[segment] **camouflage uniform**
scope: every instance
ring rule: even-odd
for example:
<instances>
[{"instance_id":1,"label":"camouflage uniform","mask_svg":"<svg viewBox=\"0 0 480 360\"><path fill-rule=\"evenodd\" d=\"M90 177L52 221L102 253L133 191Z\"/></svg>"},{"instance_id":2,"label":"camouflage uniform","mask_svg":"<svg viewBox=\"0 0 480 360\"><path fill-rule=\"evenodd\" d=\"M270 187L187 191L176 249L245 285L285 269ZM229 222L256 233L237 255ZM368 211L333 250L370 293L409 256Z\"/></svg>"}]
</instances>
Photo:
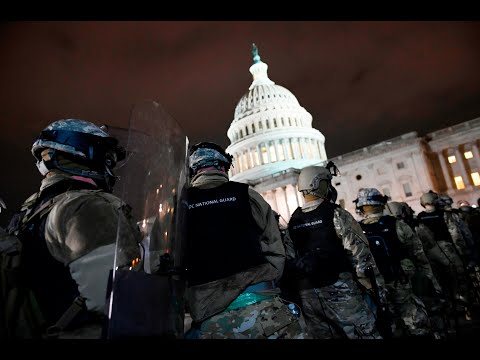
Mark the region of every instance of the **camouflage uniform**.
<instances>
[{"instance_id":1,"label":"camouflage uniform","mask_svg":"<svg viewBox=\"0 0 480 360\"><path fill-rule=\"evenodd\" d=\"M458 293L464 296L468 293L468 286L462 257L465 253L466 245L460 229L457 224L457 219L452 213L446 212L442 212L437 210L439 215L443 220L447 227L452 242L447 239L436 239L433 230L428 227L422 217L430 214L422 211L418 216L418 227L415 229L423 245L425 253L430 262L436 278L440 281L443 289L450 292L450 297Z\"/></svg>"},{"instance_id":2,"label":"camouflage uniform","mask_svg":"<svg viewBox=\"0 0 480 360\"><path fill-rule=\"evenodd\" d=\"M32 294L36 304L33 313L41 313L46 322L28 327L30 332L37 332L39 336L51 335L52 329L61 338L99 338L107 315L107 286L110 273L116 261L116 269L137 269L140 257L139 244L141 235L136 222L131 218L129 206L111 193L116 179L113 170L118 162L125 159L125 149L101 127L87 121L76 119L63 119L49 124L40 134L32 145L31 151L37 162L37 168L44 177L39 191L26 200L19 212L9 222L8 233L16 235L18 248L21 252L21 268L17 269L21 274L5 292L10 302L19 301L21 309L28 300L16 297L17 289L22 289L21 293ZM16 307L9 314L14 314L8 323L8 332L16 336L24 335L13 322L14 318L26 313ZM14 266L5 265L5 270L11 270ZM15 254L11 252L8 255L11 260Z\"/></svg>"},{"instance_id":3,"label":"camouflage uniform","mask_svg":"<svg viewBox=\"0 0 480 360\"><path fill-rule=\"evenodd\" d=\"M119 249L117 262L121 267L140 257L138 244L140 240L140 233L136 224L127 212L119 211L124 205L120 199L109 193L96 189L80 180L73 180L70 175L54 170L43 179L39 192L31 196L22 207L22 211L12 218L8 231L13 232L20 227L25 217L25 210L37 207L37 201L42 195L64 184L77 190L64 191L53 198L53 205L39 228L43 233L33 234L38 239L45 239L46 250L31 255L38 256L34 263L25 264L35 266L44 263L45 267L29 268L28 273L36 287L39 307L50 308L44 315L51 326L67 308L51 309L55 302L52 296L68 298L72 289L65 288L65 280L60 280L64 276L70 276L79 289L74 291L85 299L86 308L93 319L100 319L108 314L105 305L106 293L109 271L113 268L118 225L124 237L119 240ZM100 338L103 324L99 321L88 321L78 326L60 333L59 338ZM62 273L53 271L56 267L66 269ZM52 290L51 294L47 293L42 287Z\"/></svg>"},{"instance_id":4,"label":"camouflage uniform","mask_svg":"<svg viewBox=\"0 0 480 360\"><path fill-rule=\"evenodd\" d=\"M299 293L302 304L302 308L309 333L318 339L325 339L345 337L351 339L369 339L382 338L375 327L375 316L365 301L359 286L355 283L351 271L340 272L337 280L333 284L325 286L301 289ZM345 252L348 260L354 266L356 278L369 289L371 284L365 274L366 267L376 265L369 250L367 241L359 225L350 213L337 206L334 210L333 223L335 233ZM298 256L298 250L291 237L291 230L290 226L285 237L288 261L293 264ZM306 203L301 210L303 214L316 209L321 205L322 199ZM375 268L378 283L382 284L383 280Z\"/></svg>"},{"instance_id":5,"label":"camouflage uniform","mask_svg":"<svg viewBox=\"0 0 480 360\"><path fill-rule=\"evenodd\" d=\"M307 337L301 326L302 319L296 316L288 309L288 304L281 300L278 295L278 289L272 289L259 292L245 293L245 289L252 285L260 283L279 280L282 274L285 262L285 251L274 214L270 206L257 192L248 188L249 201L253 217L261 232L260 240L261 250L266 262L232 275L212 281L193 285L187 284L186 296L188 309L193 320L191 329L184 337L192 339L227 338L303 338ZM212 189L229 182L227 174L222 171L215 170L199 173L192 178L191 186L200 189ZM244 297L254 298L253 303L245 302L240 307L232 306Z\"/></svg>"},{"instance_id":6,"label":"camouflage uniform","mask_svg":"<svg viewBox=\"0 0 480 360\"><path fill-rule=\"evenodd\" d=\"M422 300L413 293L411 281L416 272L417 272L429 279L437 291L440 291L440 287L436 279L433 274L430 264L423 250L422 244L411 228L403 221L397 219L395 225L396 235L408 257L401 260L400 265L405 277L399 281L386 282L385 287L387 291L387 300L391 308L395 321L395 332L396 336L403 336L402 329L407 335L423 336L431 333L427 311ZM378 222L385 217L377 216L367 217L360 222L363 229L366 224L373 224Z\"/></svg>"}]
</instances>

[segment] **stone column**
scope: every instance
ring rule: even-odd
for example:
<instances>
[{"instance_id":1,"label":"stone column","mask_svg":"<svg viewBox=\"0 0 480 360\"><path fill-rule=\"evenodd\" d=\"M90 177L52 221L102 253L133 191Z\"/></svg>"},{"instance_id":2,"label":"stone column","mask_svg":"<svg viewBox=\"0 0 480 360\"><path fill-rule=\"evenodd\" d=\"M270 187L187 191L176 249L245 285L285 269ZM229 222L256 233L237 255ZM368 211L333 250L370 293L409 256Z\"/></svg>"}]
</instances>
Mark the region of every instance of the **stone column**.
<instances>
[{"instance_id":1,"label":"stone column","mask_svg":"<svg viewBox=\"0 0 480 360\"><path fill-rule=\"evenodd\" d=\"M479 166L480 168L480 155L478 147L475 141L472 145L472 151L474 158L473 158L475 162L475 167L477 170Z\"/></svg>"},{"instance_id":2,"label":"stone column","mask_svg":"<svg viewBox=\"0 0 480 360\"><path fill-rule=\"evenodd\" d=\"M272 209L279 213L277 199L276 193L276 189L271 189L273 190L270 190L272 202L271 207L272 205Z\"/></svg>"},{"instance_id":3,"label":"stone column","mask_svg":"<svg viewBox=\"0 0 480 360\"><path fill-rule=\"evenodd\" d=\"M270 154L270 146L269 141L267 141L265 142L266 154L267 152L268 163L271 163L272 161Z\"/></svg>"},{"instance_id":4,"label":"stone column","mask_svg":"<svg viewBox=\"0 0 480 360\"><path fill-rule=\"evenodd\" d=\"M289 160L288 153L288 151L285 143L286 139L283 139L282 142L282 147L284 155L286 161Z\"/></svg>"},{"instance_id":5,"label":"stone column","mask_svg":"<svg viewBox=\"0 0 480 360\"><path fill-rule=\"evenodd\" d=\"M253 168L255 165L252 152L251 149L252 148L248 148L247 152L248 156L247 154L250 164L250 168Z\"/></svg>"},{"instance_id":6,"label":"stone column","mask_svg":"<svg viewBox=\"0 0 480 360\"><path fill-rule=\"evenodd\" d=\"M272 141L274 149L274 150L276 157L277 161L280 161L280 159L277 146L278 142L278 140L273 140L275 141Z\"/></svg>"},{"instance_id":7,"label":"stone column","mask_svg":"<svg viewBox=\"0 0 480 360\"><path fill-rule=\"evenodd\" d=\"M260 144L257 144L256 147L259 159L259 165L263 165L263 160L261 151L261 147Z\"/></svg>"},{"instance_id":8,"label":"stone column","mask_svg":"<svg viewBox=\"0 0 480 360\"><path fill-rule=\"evenodd\" d=\"M299 202L297 196L297 191L294 185L292 184L288 184L285 189L286 199L288 205L289 211L289 215L290 217L298 206L299 206Z\"/></svg>"},{"instance_id":9,"label":"stone column","mask_svg":"<svg viewBox=\"0 0 480 360\"><path fill-rule=\"evenodd\" d=\"M438 153L438 155L439 159L443 175L444 175L445 180L448 192L449 191L453 189L457 190L455 189L457 188L453 185L452 180L448 171L448 169L443 150Z\"/></svg>"},{"instance_id":10,"label":"stone column","mask_svg":"<svg viewBox=\"0 0 480 360\"><path fill-rule=\"evenodd\" d=\"M278 206L278 210L277 212L281 215L283 219L288 219L290 214L288 207L287 199L286 198L285 187L278 187L275 192L277 205Z\"/></svg>"},{"instance_id":11,"label":"stone column","mask_svg":"<svg viewBox=\"0 0 480 360\"><path fill-rule=\"evenodd\" d=\"M301 159L301 154L298 154L298 152L299 150L301 153L301 149L299 149L299 143L298 138L293 138L295 139L291 139L291 144L294 157L294 159L299 160ZM297 147L293 145L297 144L298 146L298 150L297 152Z\"/></svg>"}]
</instances>

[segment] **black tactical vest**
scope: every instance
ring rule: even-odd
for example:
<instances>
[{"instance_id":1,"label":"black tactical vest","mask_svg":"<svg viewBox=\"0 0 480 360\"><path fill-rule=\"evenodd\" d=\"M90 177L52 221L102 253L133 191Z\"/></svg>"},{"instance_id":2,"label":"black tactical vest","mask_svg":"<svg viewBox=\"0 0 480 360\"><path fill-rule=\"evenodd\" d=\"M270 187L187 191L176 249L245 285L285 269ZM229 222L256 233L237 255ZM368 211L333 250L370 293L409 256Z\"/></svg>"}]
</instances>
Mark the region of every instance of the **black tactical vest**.
<instances>
[{"instance_id":1,"label":"black tactical vest","mask_svg":"<svg viewBox=\"0 0 480 360\"><path fill-rule=\"evenodd\" d=\"M187 206L186 213L186 226L187 230L186 247L186 256L187 278L190 286L205 283L227 277L267 262L262 253L260 242L261 230L253 218L248 192L248 185L231 181L217 187L208 189L190 188L186 190L186 202L183 202L183 206Z\"/></svg>"},{"instance_id":2,"label":"black tactical vest","mask_svg":"<svg viewBox=\"0 0 480 360\"><path fill-rule=\"evenodd\" d=\"M368 240L370 249L380 273L384 278L386 283L392 282L400 279L402 272L400 261L408 257L408 255L397 236L396 229L396 218L392 216L382 216L378 222L366 224L361 221L360 224Z\"/></svg>"},{"instance_id":3,"label":"black tactical vest","mask_svg":"<svg viewBox=\"0 0 480 360\"><path fill-rule=\"evenodd\" d=\"M52 207L40 216L36 216L22 227L22 221L26 214L34 214L38 209L56 196L62 194L68 190L89 189L94 187L84 182L72 180L65 180L44 189L31 208L19 212L13 216L8 227L9 232L14 232L22 244L22 263L29 266L24 266L22 276L25 282L24 284L33 291L35 298L48 325L55 324L70 306L79 293L76 282L72 279L68 267L54 258L50 253L47 247L45 237L45 227L47 216ZM81 312L70 325L69 329L87 320L88 314Z\"/></svg>"},{"instance_id":4,"label":"black tactical vest","mask_svg":"<svg viewBox=\"0 0 480 360\"><path fill-rule=\"evenodd\" d=\"M450 233L444 219L444 211L437 209L435 211L428 213L424 211L418 214L417 219L418 222L423 224L427 227L432 231L434 235L435 241L445 241L453 243L453 241Z\"/></svg>"},{"instance_id":5,"label":"black tactical vest","mask_svg":"<svg viewBox=\"0 0 480 360\"><path fill-rule=\"evenodd\" d=\"M340 273L352 270L347 259L345 250L342 241L337 235L333 224L334 210L338 206L326 201L319 205L316 209L309 212L303 213L300 207L295 210L289 222L288 230L295 249L299 257L303 256L309 253L315 253L314 259L318 262L315 267L318 270L313 274L305 275L303 280L300 281L299 288L316 287L320 287L330 285L336 282Z\"/></svg>"}]
</instances>

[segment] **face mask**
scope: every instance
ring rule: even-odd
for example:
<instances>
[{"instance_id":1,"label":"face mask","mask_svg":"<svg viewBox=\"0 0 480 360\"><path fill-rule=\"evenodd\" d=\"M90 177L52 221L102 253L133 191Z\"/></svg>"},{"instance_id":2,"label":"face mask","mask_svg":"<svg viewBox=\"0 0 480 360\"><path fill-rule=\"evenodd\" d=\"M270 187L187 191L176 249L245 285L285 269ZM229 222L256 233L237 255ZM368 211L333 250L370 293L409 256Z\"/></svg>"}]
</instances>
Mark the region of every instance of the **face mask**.
<instances>
[{"instance_id":1,"label":"face mask","mask_svg":"<svg viewBox=\"0 0 480 360\"><path fill-rule=\"evenodd\" d=\"M46 166L43 160L39 161L37 161L36 165L40 173L44 176L49 172L49 170Z\"/></svg>"}]
</instances>

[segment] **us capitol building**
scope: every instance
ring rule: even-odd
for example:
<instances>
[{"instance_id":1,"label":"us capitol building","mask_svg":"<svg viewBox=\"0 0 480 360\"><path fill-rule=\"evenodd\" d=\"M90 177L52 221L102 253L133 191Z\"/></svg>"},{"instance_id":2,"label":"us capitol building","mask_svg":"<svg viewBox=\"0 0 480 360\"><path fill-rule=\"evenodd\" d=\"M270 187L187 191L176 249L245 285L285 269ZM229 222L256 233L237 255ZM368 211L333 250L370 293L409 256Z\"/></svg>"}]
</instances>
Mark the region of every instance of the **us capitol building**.
<instances>
[{"instance_id":1,"label":"us capitol building","mask_svg":"<svg viewBox=\"0 0 480 360\"><path fill-rule=\"evenodd\" d=\"M375 187L394 201L405 201L418 213L423 210L419 201L421 194L431 189L439 193L446 193L452 197L456 206L457 201L467 201L473 205L480 196L480 156L478 147L480 136L480 118L475 119L421 136L414 131L329 159L325 150L325 137L320 131L312 127L312 116L289 90L268 78L268 65L262 61L254 45L253 64L249 69L254 78L248 90L235 107L234 118L227 132L231 143L225 150L234 156L229 175L231 180L246 183L262 195L275 211L281 215L284 226L295 209L303 204L303 198L297 187L297 179L302 168L312 165L325 165L328 160L334 161L342 175L334 177L332 181L338 192L337 203L356 216L354 202L361 187Z\"/></svg>"}]
</instances>

